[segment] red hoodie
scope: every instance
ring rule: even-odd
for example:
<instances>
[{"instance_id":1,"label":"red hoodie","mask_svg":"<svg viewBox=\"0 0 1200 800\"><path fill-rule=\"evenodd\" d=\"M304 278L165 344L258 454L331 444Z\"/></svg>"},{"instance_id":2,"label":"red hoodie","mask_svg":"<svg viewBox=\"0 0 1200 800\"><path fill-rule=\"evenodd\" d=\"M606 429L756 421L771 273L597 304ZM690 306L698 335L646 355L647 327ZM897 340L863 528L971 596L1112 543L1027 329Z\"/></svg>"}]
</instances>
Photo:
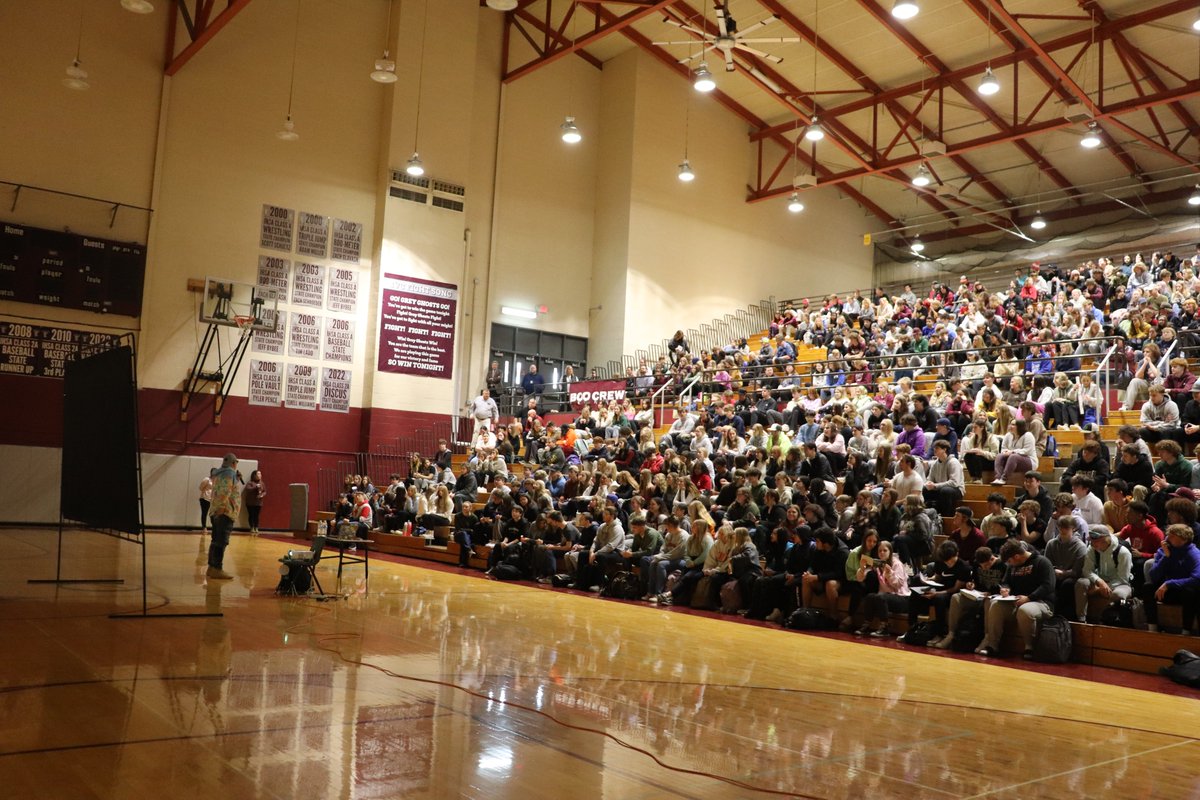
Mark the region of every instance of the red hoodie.
<instances>
[{"instance_id":1,"label":"red hoodie","mask_svg":"<svg viewBox=\"0 0 1200 800\"><path fill-rule=\"evenodd\" d=\"M1135 526L1131 523L1126 525L1118 534L1119 539L1129 545L1133 551L1146 558L1152 558L1161 546L1164 539L1163 531L1159 528L1155 519L1152 515L1147 515L1141 526Z\"/></svg>"}]
</instances>

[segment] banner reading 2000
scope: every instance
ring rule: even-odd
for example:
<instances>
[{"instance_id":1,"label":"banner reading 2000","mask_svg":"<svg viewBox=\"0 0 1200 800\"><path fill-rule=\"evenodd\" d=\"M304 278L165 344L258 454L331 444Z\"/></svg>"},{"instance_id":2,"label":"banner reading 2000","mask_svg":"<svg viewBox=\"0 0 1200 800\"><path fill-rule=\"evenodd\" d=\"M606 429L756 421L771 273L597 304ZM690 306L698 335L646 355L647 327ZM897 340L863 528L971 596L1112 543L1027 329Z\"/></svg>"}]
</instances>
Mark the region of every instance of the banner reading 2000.
<instances>
[{"instance_id":1,"label":"banner reading 2000","mask_svg":"<svg viewBox=\"0 0 1200 800\"><path fill-rule=\"evenodd\" d=\"M378 367L379 371L450 379L453 364L456 311L458 290L455 285L429 281L386 273L382 281L382 302Z\"/></svg>"}]
</instances>

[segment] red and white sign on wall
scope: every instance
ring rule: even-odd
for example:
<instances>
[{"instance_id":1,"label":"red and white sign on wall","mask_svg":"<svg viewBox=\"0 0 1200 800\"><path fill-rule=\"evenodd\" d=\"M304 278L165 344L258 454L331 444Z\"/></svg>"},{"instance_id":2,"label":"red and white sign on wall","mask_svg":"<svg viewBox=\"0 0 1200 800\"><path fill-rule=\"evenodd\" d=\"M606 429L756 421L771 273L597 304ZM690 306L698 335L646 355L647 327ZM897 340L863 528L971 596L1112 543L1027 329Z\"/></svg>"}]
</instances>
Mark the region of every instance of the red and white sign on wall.
<instances>
[{"instance_id":1,"label":"red and white sign on wall","mask_svg":"<svg viewBox=\"0 0 1200 800\"><path fill-rule=\"evenodd\" d=\"M378 367L383 372L428 376L449 379L453 365L458 288L454 285L386 273L381 281L382 299Z\"/></svg>"},{"instance_id":2,"label":"red and white sign on wall","mask_svg":"<svg viewBox=\"0 0 1200 800\"><path fill-rule=\"evenodd\" d=\"M583 381L570 384L569 401L574 411L580 411L585 404L594 408L599 404L607 405L611 400L623 401L626 395L626 383L622 380L608 381Z\"/></svg>"}]
</instances>

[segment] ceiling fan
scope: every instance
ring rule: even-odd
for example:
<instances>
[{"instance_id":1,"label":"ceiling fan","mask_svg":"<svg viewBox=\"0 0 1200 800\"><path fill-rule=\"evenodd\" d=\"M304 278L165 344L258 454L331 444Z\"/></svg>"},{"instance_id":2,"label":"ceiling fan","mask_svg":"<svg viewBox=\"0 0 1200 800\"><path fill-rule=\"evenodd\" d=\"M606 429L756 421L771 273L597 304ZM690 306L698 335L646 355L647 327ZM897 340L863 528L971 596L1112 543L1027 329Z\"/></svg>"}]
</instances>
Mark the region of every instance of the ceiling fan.
<instances>
[{"instance_id":1,"label":"ceiling fan","mask_svg":"<svg viewBox=\"0 0 1200 800\"><path fill-rule=\"evenodd\" d=\"M774 43L795 43L803 41L798 37L751 37L747 36L779 19L777 15L772 15L739 32L735 19L729 14L727 1L714 0L714 6L719 32L716 36L708 31L668 17L663 18L666 23L692 34L704 44L699 53L680 59L678 63L686 63L698 58L702 60L708 52L715 50L722 54L725 62L725 71L734 72L733 50L739 50L753 55L775 64L781 63L783 59L750 46L751 44ZM653 45L693 45L696 39L680 41L656 41Z\"/></svg>"}]
</instances>

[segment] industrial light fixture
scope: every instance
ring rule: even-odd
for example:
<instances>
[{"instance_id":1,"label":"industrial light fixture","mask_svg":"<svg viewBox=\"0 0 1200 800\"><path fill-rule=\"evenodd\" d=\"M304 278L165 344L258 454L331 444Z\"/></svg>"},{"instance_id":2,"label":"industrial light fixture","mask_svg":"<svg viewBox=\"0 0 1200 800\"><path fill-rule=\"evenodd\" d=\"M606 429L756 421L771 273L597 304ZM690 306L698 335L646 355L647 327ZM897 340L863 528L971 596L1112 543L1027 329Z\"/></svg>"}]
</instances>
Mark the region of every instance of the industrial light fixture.
<instances>
[{"instance_id":1,"label":"industrial light fixture","mask_svg":"<svg viewBox=\"0 0 1200 800\"><path fill-rule=\"evenodd\" d=\"M1197 31L1200 31L1200 18L1197 18L1192 24L1192 28Z\"/></svg>"},{"instance_id":2,"label":"industrial light fixture","mask_svg":"<svg viewBox=\"0 0 1200 800\"><path fill-rule=\"evenodd\" d=\"M296 132L294 123L290 114L288 114L283 125L280 130L276 132L276 137L281 140L290 142L298 140L301 136Z\"/></svg>"},{"instance_id":3,"label":"industrial light fixture","mask_svg":"<svg viewBox=\"0 0 1200 800\"><path fill-rule=\"evenodd\" d=\"M805 129L804 138L808 141L813 142L817 142L821 140L825 137L825 133L816 116L813 116L811 124Z\"/></svg>"},{"instance_id":4,"label":"industrial light fixture","mask_svg":"<svg viewBox=\"0 0 1200 800\"><path fill-rule=\"evenodd\" d=\"M292 115L294 95L300 19L300 13L301 7L300 0L296 0L296 15L293 46L293 56L290 77L287 110L284 124L281 129L276 132L276 136L280 141L293 142L300 138L300 134L296 131Z\"/></svg>"},{"instance_id":5,"label":"industrial light fixture","mask_svg":"<svg viewBox=\"0 0 1200 800\"><path fill-rule=\"evenodd\" d=\"M986 96L990 96L999 92L1001 87L990 66L985 71L985 73L976 90L981 94Z\"/></svg>"},{"instance_id":6,"label":"industrial light fixture","mask_svg":"<svg viewBox=\"0 0 1200 800\"><path fill-rule=\"evenodd\" d=\"M582 135L575 123L575 117L569 115L565 117L565 121L561 126L561 135L562 141L571 144L576 144L582 140Z\"/></svg>"},{"instance_id":7,"label":"industrial light fixture","mask_svg":"<svg viewBox=\"0 0 1200 800\"><path fill-rule=\"evenodd\" d=\"M66 69L66 77L62 79L62 84L73 90L80 91L86 91L90 86L88 79L88 73L81 66L81 62L76 58Z\"/></svg>"},{"instance_id":8,"label":"industrial light fixture","mask_svg":"<svg viewBox=\"0 0 1200 800\"><path fill-rule=\"evenodd\" d=\"M1030 223L1030 227L1035 230L1043 230L1047 225L1045 218L1041 216L1040 211L1038 211Z\"/></svg>"},{"instance_id":9,"label":"industrial light fixture","mask_svg":"<svg viewBox=\"0 0 1200 800\"><path fill-rule=\"evenodd\" d=\"M370 77L373 81L384 84L388 84L396 82L397 78L395 71L396 67L395 61L389 58L389 52L385 50L382 58L378 59L374 62L374 70L370 73Z\"/></svg>"},{"instance_id":10,"label":"industrial light fixture","mask_svg":"<svg viewBox=\"0 0 1200 800\"><path fill-rule=\"evenodd\" d=\"M716 87L716 82L708 68L707 63L702 61L694 72L694 81L693 85L696 90L702 93L707 93L713 91Z\"/></svg>"},{"instance_id":11,"label":"industrial light fixture","mask_svg":"<svg viewBox=\"0 0 1200 800\"><path fill-rule=\"evenodd\" d=\"M686 157L680 165L679 165L678 178L681 182L688 183L692 182L695 178L695 175L687 158Z\"/></svg>"},{"instance_id":12,"label":"industrial light fixture","mask_svg":"<svg viewBox=\"0 0 1200 800\"><path fill-rule=\"evenodd\" d=\"M405 169L406 173L413 177L419 177L425 174L423 163L419 155L419 142L420 118L423 82L424 53L427 40L428 4L424 4L420 44L420 52L418 60L418 74L416 102L416 107L414 115L414 144L412 156L408 159Z\"/></svg>"},{"instance_id":13,"label":"industrial light fixture","mask_svg":"<svg viewBox=\"0 0 1200 800\"><path fill-rule=\"evenodd\" d=\"M518 5L518 0L486 0L486 5L493 10L505 12L515 10Z\"/></svg>"},{"instance_id":14,"label":"industrial light fixture","mask_svg":"<svg viewBox=\"0 0 1200 800\"><path fill-rule=\"evenodd\" d=\"M1189 196L1187 201L1189 205L1194 206L1200 206L1200 185L1197 186L1191 195Z\"/></svg>"},{"instance_id":15,"label":"industrial light fixture","mask_svg":"<svg viewBox=\"0 0 1200 800\"><path fill-rule=\"evenodd\" d=\"M86 91L90 86L88 79L88 73L81 67L81 51L84 16L84 4L80 3L79 24L76 54L72 62L66 69L66 77L62 79L63 85L75 91Z\"/></svg>"},{"instance_id":16,"label":"industrial light fixture","mask_svg":"<svg viewBox=\"0 0 1200 800\"><path fill-rule=\"evenodd\" d=\"M524 319L533 320L537 318L537 312L532 310L516 308L507 306L501 306L501 313L504 315Z\"/></svg>"},{"instance_id":17,"label":"industrial light fixture","mask_svg":"<svg viewBox=\"0 0 1200 800\"><path fill-rule=\"evenodd\" d=\"M800 213L805 209L804 205L800 200L799 193L795 191L791 195L787 207L788 211L794 214Z\"/></svg>"},{"instance_id":18,"label":"industrial light fixture","mask_svg":"<svg viewBox=\"0 0 1200 800\"><path fill-rule=\"evenodd\" d=\"M919 12L919 7L915 0L896 0L891 11L892 16L901 20L907 20L916 16Z\"/></svg>"},{"instance_id":19,"label":"industrial light fixture","mask_svg":"<svg viewBox=\"0 0 1200 800\"><path fill-rule=\"evenodd\" d=\"M924 187L929 185L932 181L932 177L928 169L925 164L921 164L916 174L912 179L911 183L917 187Z\"/></svg>"},{"instance_id":20,"label":"industrial light fixture","mask_svg":"<svg viewBox=\"0 0 1200 800\"><path fill-rule=\"evenodd\" d=\"M925 244L920 240L919 235L911 241L910 246L912 252L919 254L925 249Z\"/></svg>"},{"instance_id":21,"label":"industrial light fixture","mask_svg":"<svg viewBox=\"0 0 1200 800\"><path fill-rule=\"evenodd\" d=\"M153 3L148 0L120 0L121 6L128 11L139 14L151 14L154 10Z\"/></svg>"},{"instance_id":22,"label":"industrial light fixture","mask_svg":"<svg viewBox=\"0 0 1200 800\"><path fill-rule=\"evenodd\" d=\"M1086 129L1085 135L1081 138L1080 145L1088 149L1094 149L1100 146L1102 143L1098 127L1095 122L1089 122Z\"/></svg>"}]
</instances>

